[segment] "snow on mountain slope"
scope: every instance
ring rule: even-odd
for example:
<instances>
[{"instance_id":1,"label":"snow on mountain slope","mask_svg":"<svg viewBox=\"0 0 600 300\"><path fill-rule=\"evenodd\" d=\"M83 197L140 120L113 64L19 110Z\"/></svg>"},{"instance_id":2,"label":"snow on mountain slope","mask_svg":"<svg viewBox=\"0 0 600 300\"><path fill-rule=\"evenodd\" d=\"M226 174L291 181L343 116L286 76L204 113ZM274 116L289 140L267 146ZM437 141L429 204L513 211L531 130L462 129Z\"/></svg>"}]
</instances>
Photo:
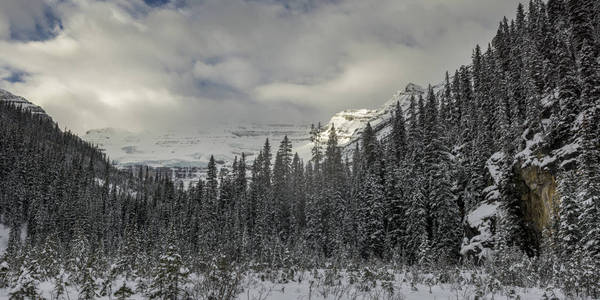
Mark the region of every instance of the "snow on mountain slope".
<instances>
[{"instance_id":1,"label":"snow on mountain slope","mask_svg":"<svg viewBox=\"0 0 600 300\"><path fill-rule=\"evenodd\" d=\"M324 143L328 140L328 136L333 124L335 128L339 145L343 147L346 154L350 154L358 141L367 123L369 123L375 131L380 139L385 138L390 131L390 124L391 114L395 109L396 103L400 103L401 107L405 113L405 118L407 118L406 114L410 103L411 96L415 96L417 101L419 95L425 96L426 90L422 87L413 83L409 83L403 90L398 91L378 109L368 109L346 110L335 114L330 120L322 129L320 136L320 140ZM300 147L303 153L311 153L305 149L312 148L312 143ZM439 93L443 85L441 84L433 86L435 93Z\"/></svg>"},{"instance_id":2,"label":"snow on mountain slope","mask_svg":"<svg viewBox=\"0 0 600 300\"><path fill-rule=\"evenodd\" d=\"M6 102L14 104L14 105L30 111L34 114L39 114L48 117L50 116L39 106L32 103L26 99L20 96L17 96L5 90L0 89L0 102Z\"/></svg>"},{"instance_id":3,"label":"snow on mountain slope","mask_svg":"<svg viewBox=\"0 0 600 300\"><path fill-rule=\"evenodd\" d=\"M152 132L148 131L135 133L122 129L109 128L90 130L84 135L83 139L96 145L105 152L116 165L121 168L127 168L142 165L146 165L156 168L171 168L174 173L174 177L183 180L193 180L204 176L210 156L214 155L216 162L222 166L230 166L236 156L240 157L243 152L246 156L248 162L253 161L255 155L259 152L268 137L274 152L285 135L291 140L293 145L302 145L308 142L309 126L285 124L251 124L233 126L223 125L213 128L188 132L173 131L167 132Z\"/></svg>"},{"instance_id":4,"label":"snow on mountain slope","mask_svg":"<svg viewBox=\"0 0 600 300\"><path fill-rule=\"evenodd\" d=\"M385 137L388 133L387 126L391 117L391 113L395 110L396 103L400 103L401 108L406 112L410 104L411 95L417 97L425 94L425 90L416 84L410 83L405 89L397 92L377 110L364 110L344 111L335 115L326 126L324 130L324 139L326 139L326 133L328 133L332 125L335 125L336 131L339 137L339 142L341 146L346 146L356 141L360 136L367 123L370 123L372 127L378 134L379 138Z\"/></svg>"}]
</instances>

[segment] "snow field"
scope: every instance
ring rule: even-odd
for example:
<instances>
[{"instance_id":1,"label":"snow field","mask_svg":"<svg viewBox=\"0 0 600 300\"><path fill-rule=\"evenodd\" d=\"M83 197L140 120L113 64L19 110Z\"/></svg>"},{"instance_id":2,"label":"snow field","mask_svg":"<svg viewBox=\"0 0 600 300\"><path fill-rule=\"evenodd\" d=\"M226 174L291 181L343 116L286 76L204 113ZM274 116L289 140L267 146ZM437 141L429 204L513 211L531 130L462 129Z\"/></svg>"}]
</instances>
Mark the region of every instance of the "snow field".
<instances>
[{"instance_id":1,"label":"snow field","mask_svg":"<svg viewBox=\"0 0 600 300\"><path fill-rule=\"evenodd\" d=\"M414 269L409 270L375 269L366 268L359 270L316 269L316 270L295 272L290 270L259 272L248 272L238 278L240 282L234 282L236 275L228 277L233 281L225 281L196 274L191 274L182 289L181 299L224 299L219 293L231 289L236 291L233 299L242 300L367 300L457 299L553 299L563 299L564 295L560 291L552 289L507 287L496 285L491 277L480 271L467 271L449 270L445 272L427 273ZM78 299L81 289L73 285L66 286L66 294L58 298L54 296L55 284L51 281L43 281L37 287L45 299ZM149 279L126 280L119 276L111 285L112 294L124 284L137 292L126 299L148 299L147 295L136 290L137 285L149 283ZM0 299L10 299L10 289L0 289ZM113 296L99 296L95 299L117 299ZM99 279L96 283L100 286L107 283Z\"/></svg>"}]
</instances>

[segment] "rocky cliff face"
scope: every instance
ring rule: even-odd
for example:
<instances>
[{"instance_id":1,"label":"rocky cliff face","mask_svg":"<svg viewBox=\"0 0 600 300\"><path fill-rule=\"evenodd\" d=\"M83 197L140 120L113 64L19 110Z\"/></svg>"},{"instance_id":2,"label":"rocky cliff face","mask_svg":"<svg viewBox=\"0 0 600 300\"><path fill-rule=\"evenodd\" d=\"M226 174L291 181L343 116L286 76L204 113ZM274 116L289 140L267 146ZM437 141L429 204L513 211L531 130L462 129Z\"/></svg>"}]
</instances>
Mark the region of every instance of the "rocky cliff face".
<instances>
[{"instance_id":1,"label":"rocky cliff face","mask_svg":"<svg viewBox=\"0 0 600 300\"><path fill-rule=\"evenodd\" d=\"M559 198L556 192L557 184L555 176L549 170L541 168L537 166L528 166L523 168L516 168L516 175L523 185L520 188L520 194L524 209L524 214L527 222L532 224L537 234L541 234L546 229L550 229L552 218L558 214Z\"/></svg>"},{"instance_id":2,"label":"rocky cliff face","mask_svg":"<svg viewBox=\"0 0 600 300\"><path fill-rule=\"evenodd\" d=\"M565 162L571 161L576 154L577 147L572 145L546 153L538 148L534 150L534 139L527 141L527 148L522 152L517 154L518 160L513 167L511 178L516 187L516 194L521 200L521 208L523 212L523 224L525 224L529 239L533 245L538 245L545 230L552 234L552 223L558 215L559 201L560 197L557 192L557 184L558 166L564 166ZM460 253L466 257L482 259L492 253L495 242L496 227L500 203L500 194L497 187L500 179L500 168L504 156L501 152L497 152L487 161L487 168L493 180L493 184L484 190L485 200L481 205L468 212L465 218L465 239ZM538 138L536 143L542 143Z\"/></svg>"}]
</instances>

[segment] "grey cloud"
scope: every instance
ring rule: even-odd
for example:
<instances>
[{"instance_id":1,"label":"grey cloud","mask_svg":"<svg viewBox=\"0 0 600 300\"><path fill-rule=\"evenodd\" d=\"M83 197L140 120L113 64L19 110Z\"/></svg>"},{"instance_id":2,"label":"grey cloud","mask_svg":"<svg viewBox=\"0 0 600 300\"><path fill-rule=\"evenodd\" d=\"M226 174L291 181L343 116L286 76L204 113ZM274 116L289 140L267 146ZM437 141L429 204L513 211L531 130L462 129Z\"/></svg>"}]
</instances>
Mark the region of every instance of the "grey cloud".
<instances>
[{"instance_id":1,"label":"grey cloud","mask_svg":"<svg viewBox=\"0 0 600 300\"><path fill-rule=\"evenodd\" d=\"M0 1L0 39L33 40L42 40L52 38L62 25L59 17L53 9L52 5L57 1L47 0L27 0L13 1Z\"/></svg>"},{"instance_id":2,"label":"grey cloud","mask_svg":"<svg viewBox=\"0 0 600 300\"><path fill-rule=\"evenodd\" d=\"M302 1L298 2L230 0L175 1L152 8L141 0L66 0L46 2L61 20L62 27L53 38L41 41L8 40L5 17L0 13L0 66L26 72L26 80L19 82L0 81L0 86L27 97L41 105L62 124L80 133L92 128L109 126L142 129L165 126L209 126L213 122L262 121L316 122L341 109L378 106L397 90L410 81L424 84L441 80L443 72L467 63L475 43L489 43L501 16L513 14L518 1L460 0ZM20 8L20 0L7 0L0 4L3 15ZM35 8L28 16L36 18Z\"/></svg>"}]
</instances>

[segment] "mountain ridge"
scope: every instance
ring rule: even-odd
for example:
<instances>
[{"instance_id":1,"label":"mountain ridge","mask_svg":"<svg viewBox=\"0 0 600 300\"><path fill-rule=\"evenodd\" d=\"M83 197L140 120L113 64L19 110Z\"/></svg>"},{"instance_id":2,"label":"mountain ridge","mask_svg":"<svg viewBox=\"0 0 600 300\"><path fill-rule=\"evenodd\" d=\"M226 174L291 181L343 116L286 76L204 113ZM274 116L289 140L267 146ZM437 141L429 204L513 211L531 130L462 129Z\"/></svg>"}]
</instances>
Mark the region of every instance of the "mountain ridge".
<instances>
[{"instance_id":1,"label":"mountain ridge","mask_svg":"<svg viewBox=\"0 0 600 300\"><path fill-rule=\"evenodd\" d=\"M15 95L8 91L0 88L0 102L4 102L12 104L23 109L31 111L34 114L42 115L51 118L46 112L43 108L31 102L25 98L21 96Z\"/></svg>"}]
</instances>

